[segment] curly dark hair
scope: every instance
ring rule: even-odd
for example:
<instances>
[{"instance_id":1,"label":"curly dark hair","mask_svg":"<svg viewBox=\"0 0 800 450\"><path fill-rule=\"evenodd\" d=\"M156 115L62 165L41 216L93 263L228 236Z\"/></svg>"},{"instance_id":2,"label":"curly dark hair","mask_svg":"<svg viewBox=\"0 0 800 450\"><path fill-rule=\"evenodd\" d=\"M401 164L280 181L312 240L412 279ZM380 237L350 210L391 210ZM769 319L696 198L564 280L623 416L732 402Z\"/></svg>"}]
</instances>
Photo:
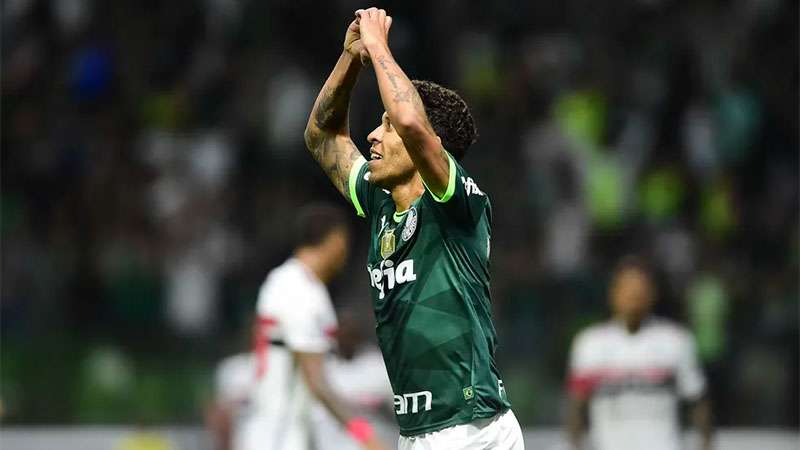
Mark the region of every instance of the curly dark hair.
<instances>
[{"instance_id":1,"label":"curly dark hair","mask_svg":"<svg viewBox=\"0 0 800 450\"><path fill-rule=\"evenodd\" d=\"M430 123L437 135L441 138L443 147L458 160L462 159L470 145L477 141L477 130L474 119L465 101L455 92L431 81L413 80L412 82L421 99Z\"/></svg>"}]
</instances>

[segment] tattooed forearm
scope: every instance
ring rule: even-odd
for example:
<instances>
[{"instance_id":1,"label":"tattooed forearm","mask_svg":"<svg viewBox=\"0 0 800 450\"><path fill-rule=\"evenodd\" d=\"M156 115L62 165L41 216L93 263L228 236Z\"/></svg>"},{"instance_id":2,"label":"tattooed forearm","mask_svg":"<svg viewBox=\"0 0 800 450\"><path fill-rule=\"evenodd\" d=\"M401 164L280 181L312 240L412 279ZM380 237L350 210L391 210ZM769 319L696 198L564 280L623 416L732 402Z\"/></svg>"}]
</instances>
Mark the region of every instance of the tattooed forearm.
<instances>
[{"instance_id":1,"label":"tattooed forearm","mask_svg":"<svg viewBox=\"0 0 800 450\"><path fill-rule=\"evenodd\" d=\"M399 88L397 82L397 75L388 69L387 64L383 55L378 57L378 61L380 65L386 73L386 74L390 81L392 85L394 90L398 90Z\"/></svg>"},{"instance_id":2,"label":"tattooed forearm","mask_svg":"<svg viewBox=\"0 0 800 450\"><path fill-rule=\"evenodd\" d=\"M405 83L408 85L403 87L399 86L398 81L399 76L389 68L389 64L391 64L384 55L379 55L378 60L379 64L388 78L391 84L395 102L410 102L413 95L417 95L413 86L410 82Z\"/></svg>"},{"instance_id":3,"label":"tattooed forearm","mask_svg":"<svg viewBox=\"0 0 800 450\"><path fill-rule=\"evenodd\" d=\"M350 97L361 67L361 62L351 56L348 52L343 52L316 99L305 130L304 137L307 148L311 154L345 198L349 199L348 180L353 163L361 156L350 137L348 120Z\"/></svg>"},{"instance_id":4,"label":"tattooed forearm","mask_svg":"<svg viewBox=\"0 0 800 450\"><path fill-rule=\"evenodd\" d=\"M428 130L433 131L429 124L423 103L412 82L404 75L399 67L395 62L384 55L376 57L379 65L388 79L391 85L392 98L391 99L395 106L399 106L400 103L410 103L413 107L415 111L421 118L423 123ZM388 107L386 112L390 112Z\"/></svg>"},{"instance_id":5,"label":"tattooed forearm","mask_svg":"<svg viewBox=\"0 0 800 450\"><path fill-rule=\"evenodd\" d=\"M333 87L325 86L321 92L314 116L315 123L318 128L322 130L337 130L347 126L350 92L340 87Z\"/></svg>"},{"instance_id":6,"label":"tattooed forearm","mask_svg":"<svg viewBox=\"0 0 800 450\"><path fill-rule=\"evenodd\" d=\"M393 91L394 94L393 101L397 103L400 102L408 102L412 101L414 92L413 85L404 90L400 90L398 89Z\"/></svg>"},{"instance_id":7,"label":"tattooed forearm","mask_svg":"<svg viewBox=\"0 0 800 450\"><path fill-rule=\"evenodd\" d=\"M350 97L362 64L345 52L340 57L317 97L308 121L307 132L322 134L329 133L348 134L348 117Z\"/></svg>"}]
</instances>

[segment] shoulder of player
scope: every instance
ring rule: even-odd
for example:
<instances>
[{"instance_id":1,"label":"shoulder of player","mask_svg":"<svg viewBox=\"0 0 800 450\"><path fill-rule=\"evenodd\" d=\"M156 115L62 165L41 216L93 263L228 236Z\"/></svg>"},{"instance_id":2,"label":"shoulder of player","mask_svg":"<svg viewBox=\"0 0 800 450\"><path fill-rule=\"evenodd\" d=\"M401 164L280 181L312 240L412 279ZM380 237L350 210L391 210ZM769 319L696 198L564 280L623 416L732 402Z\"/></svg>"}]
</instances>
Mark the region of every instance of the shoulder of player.
<instances>
[{"instance_id":1,"label":"shoulder of player","mask_svg":"<svg viewBox=\"0 0 800 450\"><path fill-rule=\"evenodd\" d=\"M650 320L649 326L653 332L666 335L678 339L692 339L692 333L687 327L675 321L661 317L655 317Z\"/></svg>"},{"instance_id":2,"label":"shoulder of player","mask_svg":"<svg viewBox=\"0 0 800 450\"><path fill-rule=\"evenodd\" d=\"M615 330L615 326L613 322L609 321L594 324L587 327L580 331L574 338L574 344L576 348L593 345L612 335Z\"/></svg>"},{"instance_id":3,"label":"shoulder of player","mask_svg":"<svg viewBox=\"0 0 800 450\"><path fill-rule=\"evenodd\" d=\"M456 195L476 199L484 200L484 205L490 205L489 195L477 182L474 178L465 171L462 167L457 165L456 168L456 174L452 181L454 185L451 192L446 195L447 200L437 200L431 192L426 188L423 194L423 202L436 206L445 203L449 203L451 196Z\"/></svg>"},{"instance_id":4,"label":"shoulder of player","mask_svg":"<svg viewBox=\"0 0 800 450\"><path fill-rule=\"evenodd\" d=\"M270 274L270 278L274 278L274 283L281 285L289 284L294 287L301 285L311 286L318 288L322 286L320 280L315 277L312 272L297 259L291 258L277 268Z\"/></svg>"},{"instance_id":5,"label":"shoulder of player","mask_svg":"<svg viewBox=\"0 0 800 450\"><path fill-rule=\"evenodd\" d=\"M259 289L259 298L263 298L265 296L271 291L284 285L285 283L290 282L293 276L291 269L287 270L287 261L272 269L266 276Z\"/></svg>"},{"instance_id":6,"label":"shoulder of player","mask_svg":"<svg viewBox=\"0 0 800 450\"><path fill-rule=\"evenodd\" d=\"M363 199L364 204L361 205L365 214L365 218L369 219L380 215L382 211L392 199L391 192L387 190L367 182L364 183L365 189L370 191L370 193L367 197Z\"/></svg>"},{"instance_id":7,"label":"shoulder of player","mask_svg":"<svg viewBox=\"0 0 800 450\"><path fill-rule=\"evenodd\" d=\"M272 270L260 287L257 308L259 312L263 314L269 309L279 309L283 303L295 305L299 302L312 300L325 295L324 288L320 289L320 282L310 277L305 268L301 266L299 262L293 259L289 259L281 265ZM274 299L291 300L288 302L284 301L277 304ZM300 291L304 295L294 295Z\"/></svg>"},{"instance_id":8,"label":"shoulder of player","mask_svg":"<svg viewBox=\"0 0 800 450\"><path fill-rule=\"evenodd\" d=\"M241 353L228 356L219 362L217 370L221 374L227 374L243 370L249 370L253 363L253 358L252 353Z\"/></svg>"},{"instance_id":9,"label":"shoulder of player","mask_svg":"<svg viewBox=\"0 0 800 450\"><path fill-rule=\"evenodd\" d=\"M649 327L654 331L670 334L682 337L692 335L688 328L682 324L673 320L662 317L653 317L650 321Z\"/></svg>"},{"instance_id":10,"label":"shoulder of player","mask_svg":"<svg viewBox=\"0 0 800 450\"><path fill-rule=\"evenodd\" d=\"M355 359L362 362L370 364L380 363L382 366L384 363L383 356L379 348L372 344L367 344L358 349L354 358Z\"/></svg>"},{"instance_id":11,"label":"shoulder of player","mask_svg":"<svg viewBox=\"0 0 800 450\"><path fill-rule=\"evenodd\" d=\"M481 185L480 187L477 179L468 172L458 161L455 162L456 172L456 183L460 183L463 187L468 195L479 195L488 198L488 195Z\"/></svg>"}]
</instances>

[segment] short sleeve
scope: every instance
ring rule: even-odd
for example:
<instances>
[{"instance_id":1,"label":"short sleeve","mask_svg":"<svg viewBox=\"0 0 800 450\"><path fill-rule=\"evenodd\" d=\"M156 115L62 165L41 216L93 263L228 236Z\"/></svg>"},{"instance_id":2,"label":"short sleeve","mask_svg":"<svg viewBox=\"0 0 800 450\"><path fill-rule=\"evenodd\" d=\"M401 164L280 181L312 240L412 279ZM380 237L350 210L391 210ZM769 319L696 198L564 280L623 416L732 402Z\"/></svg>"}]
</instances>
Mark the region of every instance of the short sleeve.
<instances>
[{"instance_id":1,"label":"short sleeve","mask_svg":"<svg viewBox=\"0 0 800 450\"><path fill-rule=\"evenodd\" d=\"M486 193L482 191L474 180L448 152L449 174L447 188L444 194L440 197L434 194L425 183L426 190L437 206L449 216L459 222L471 225L477 224L488 205L489 201Z\"/></svg>"},{"instance_id":2,"label":"short sleeve","mask_svg":"<svg viewBox=\"0 0 800 450\"><path fill-rule=\"evenodd\" d=\"M683 332L680 337L681 343L676 378L677 389L680 396L685 399L690 400L695 400L699 398L704 394L706 386L706 381L697 357L696 347L693 336L687 332Z\"/></svg>"},{"instance_id":3,"label":"short sleeve","mask_svg":"<svg viewBox=\"0 0 800 450\"><path fill-rule=\"evenodd\" d=\"M571 396L584 399L589 397L597 383L597 371L593 370L591 350L589 347L587 337L585 333L581 333L574 339L570 355L568 372L567 389Z\"/></svg>"},{"instance_id":4,"label":"short sleeve","mask_svg":"<svg viewBox=\"0 0 800 450\"><path fill-rule=\"evenodd\" d=\"M286 347L292 351L314 353L325 353L329 351L332 345L330 335L336 328L335 315L325 307L330 304L328 298L323 298L318 291L307 286L302 285L290 278L282 278L271 283L261 291L257 306L258 318L270 325L270 331L266 334L271 338L277 338L283 340ZM282 300L278 306L269 307L269 299L280 295Z\"/></svg>"}]
</instances>

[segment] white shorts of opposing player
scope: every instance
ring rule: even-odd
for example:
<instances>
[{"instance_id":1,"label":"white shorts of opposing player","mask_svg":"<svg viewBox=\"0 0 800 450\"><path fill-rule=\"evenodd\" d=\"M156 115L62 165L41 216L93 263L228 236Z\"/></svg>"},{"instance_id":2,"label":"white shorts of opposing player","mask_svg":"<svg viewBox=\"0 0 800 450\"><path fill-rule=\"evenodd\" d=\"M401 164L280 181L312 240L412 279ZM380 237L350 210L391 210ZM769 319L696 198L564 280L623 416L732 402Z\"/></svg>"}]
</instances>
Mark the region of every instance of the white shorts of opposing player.
<instances>
[{"instance_id":1,"label":"white shorts of opposing player","mask_svg":"<svg viewBox=\"0 0 800 450\"><path fill-rule=\"evenodd\" d=\"M410 437L400 436L397 450L524 450L524 443L520 426L515 416L510 409L503 413L488 419L479 419L467 424L457 425L438 431Z\"/></svg>"}]
</instances>

